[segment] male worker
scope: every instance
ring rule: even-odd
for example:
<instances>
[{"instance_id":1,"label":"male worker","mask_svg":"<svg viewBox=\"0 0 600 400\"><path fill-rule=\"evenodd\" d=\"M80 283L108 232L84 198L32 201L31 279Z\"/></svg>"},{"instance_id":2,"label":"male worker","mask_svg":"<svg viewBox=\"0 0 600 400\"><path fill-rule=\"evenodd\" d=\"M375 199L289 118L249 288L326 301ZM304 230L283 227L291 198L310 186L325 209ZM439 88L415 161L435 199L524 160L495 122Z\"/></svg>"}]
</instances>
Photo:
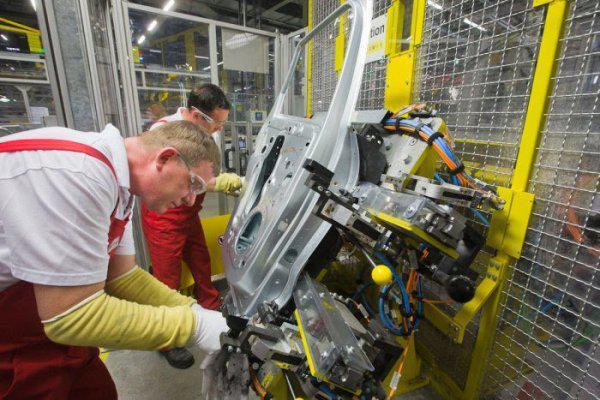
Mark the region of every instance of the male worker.
<instances>
[{"instance_id":1,"label":"male worker","mask_svg":"<svg viewBox=\"0 0 600 400\"><path fill-rule=\"evenodd\" d=\"M168 123L149 133L123 139L117 129L110 124L101 133L77 131L59 127L36 129L0 138L0 399L117 399L114 383L98 356L98 347L152 350L193 345L209 353L219 350L219 334L227 330L225 320L218 312L206 309L164 285L134 264L134 250L130 219L134 195L139 196L152 211L159 212L184 204L192 205L219 168L220 158L217 146L198 126L186 121Z\"/></svg>"},{"instance_id":2,"label":"male worker","mask_svg":"<svg viewBox=\"0 0 600 400\"><path fill-rule=\"evenodd\" d=\"M142 203L142 225L151 259L154 276L172 289L179 289L182 259L186 262L196 283L195 294L200 305L208 309L218 309L220 305L219 293L211 283L211 264L202 226L198 217L205 195L197 196L194 205L181 205L161 214L152 211ZM218 86L211 84L204 84L193 90L188 97L187 106L179 108L175 114L161 118L151 127L151 131L169 121L186 120L194 123L202 128L220 144L219 133L227 120L230 108L230 104L222 90ZM183 369L190 367L194 362L193 355L184 347L160 351L172 367ZM230 173L225 173L218 176L214 182L209 182L209 190L230 193L239 189L242 184L240 177Z\"/></svg>"}]
</instances>

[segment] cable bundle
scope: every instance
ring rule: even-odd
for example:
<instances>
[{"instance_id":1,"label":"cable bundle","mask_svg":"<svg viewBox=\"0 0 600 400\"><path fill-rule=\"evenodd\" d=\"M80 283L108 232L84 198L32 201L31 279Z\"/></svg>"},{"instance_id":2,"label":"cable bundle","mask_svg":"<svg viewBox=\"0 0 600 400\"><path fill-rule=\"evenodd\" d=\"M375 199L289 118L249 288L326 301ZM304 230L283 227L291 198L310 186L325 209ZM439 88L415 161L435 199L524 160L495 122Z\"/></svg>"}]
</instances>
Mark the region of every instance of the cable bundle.
<instances>
[{"instance_id":1,"label":"cable bundle","mask_svg":"<svg viewBox=\"0 0 600 400\"><path fill-rule=\"evenodd\" d=\"M423 312L423 304L421 280L420 274L414 270L410 271L408 280L405 287L403 279L386 257L377 252L375 254L381 261L385 265L391 270L394 278L393 282L382 287L380 294L378 306L379 306L379 317L381 322L389 331L395 335L409 336L417 327ZM391 290L394 286L398 286L402 298L400 304L400 313L402 316L402 324L395 323L393 319L386 311L386 303L391 292ZM412 301L416 290L416 311Z\"/></svg>"},{"instance_id":2,"label":"cable bundle","mask_svg":"<svg viewBox=\"0 0 600 400\"><path fill-rule=\"evenodd\" d=\"M452 178L452 182L457 185L465 187L469 187L481 191L490 190L486 184L471 176L464 170L465 168L444 138L444 134L435 131L429 126L415 120L409 119L390 118L384 121L384 129L395 132L400 131L416 137L426 142L433 147L447 167Z\"/></svg>"}]
</instances>

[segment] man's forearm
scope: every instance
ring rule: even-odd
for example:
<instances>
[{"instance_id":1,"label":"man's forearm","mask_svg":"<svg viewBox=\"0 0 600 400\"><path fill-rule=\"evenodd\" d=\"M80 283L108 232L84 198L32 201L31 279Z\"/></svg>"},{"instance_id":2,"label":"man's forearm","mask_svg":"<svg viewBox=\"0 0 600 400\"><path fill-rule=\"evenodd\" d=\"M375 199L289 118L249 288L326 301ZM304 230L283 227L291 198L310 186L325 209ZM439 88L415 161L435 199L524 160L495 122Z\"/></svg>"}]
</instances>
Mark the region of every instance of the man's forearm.
<instances>
[{"instance_id":1,"label":"man's forearm","mask_svg":"<svg viewBox=\"0 0 600 400\"><path fill-rule=\"evenodd\" d=\"M67 345L102 347L126 349L151 350L185 346L189 341L193 334L196 322L193 310L187 305L174 307L142 305L110 296L103 292L97 292L72 309L65 312L51 319L42 321L46 335L53 341Z\"/></svg>"}]
</instances>

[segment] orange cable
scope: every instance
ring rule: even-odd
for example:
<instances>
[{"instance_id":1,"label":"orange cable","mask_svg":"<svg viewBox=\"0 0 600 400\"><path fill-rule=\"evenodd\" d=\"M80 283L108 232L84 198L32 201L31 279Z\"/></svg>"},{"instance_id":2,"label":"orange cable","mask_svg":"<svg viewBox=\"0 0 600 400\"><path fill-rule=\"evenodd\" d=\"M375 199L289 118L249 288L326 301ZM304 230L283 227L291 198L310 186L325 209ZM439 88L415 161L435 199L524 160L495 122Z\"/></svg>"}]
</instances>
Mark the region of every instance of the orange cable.
<instances>
[{"instance_id":1,"label":"orange cable","mask_svg":"<svg viewBox=\"0 0 600 400\"><path fill-rule=\"evenodd\" d=\"M410 335L407 341L407 345L404 350L402 354L400 363L396 371L397 374L401 375L402 370L406 359L409 347L410 341ZM397 389L391 389L386 400L389 400L394 394L396 390Z\"/></svg>"}]
</instances>

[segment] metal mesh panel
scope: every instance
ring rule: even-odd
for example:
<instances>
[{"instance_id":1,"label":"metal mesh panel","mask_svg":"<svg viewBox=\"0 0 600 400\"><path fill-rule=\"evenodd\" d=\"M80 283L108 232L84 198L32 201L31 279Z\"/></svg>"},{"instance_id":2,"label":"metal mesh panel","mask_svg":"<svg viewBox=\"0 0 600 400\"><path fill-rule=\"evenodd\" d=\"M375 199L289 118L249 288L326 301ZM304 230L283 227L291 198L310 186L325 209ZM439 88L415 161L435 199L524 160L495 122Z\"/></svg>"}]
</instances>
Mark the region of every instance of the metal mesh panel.
<instances>
[{"instance_id":1,"label":"metal mesh panel","mask_svg":"<svg viewBox=\"0 0 600 400\"><path fill-rule=\"evenodd\" d=\"M384 101L386 80L387 58L365 64L365 69L363 73L363 78L357 104L357 109L380 109L384 108ZM391 4L391 0L375 0L373 8L373 19L386 13Z\"/></svg>"},{"instance_id":2,"label":"metal mesh panel","mask_svg":"<svg viewBox=\"0 0 600 400\"><path fill-rule=\"evenodd\" d=\"M463 338L463 342L460 344L455 343L446 336L425 319L420 324L417 332L415 336L418 353L422 355L427 352L437 367L445 368L443 369L451 379L462 387L465 383L468 375L471 358L471 353L476 341L478 324L469 324ZM478 314L477 319L480 319Z\"/></svg>"},{"instance_id":3,"label":"metal mesh panel","mask_svg":"<svg viewBox=\"0 0 600 400\"><path fill-rule=\"evenodd\" d=\"M515 0L493 1L449 1L435 1L436 8L428 3L419 61L420 67L416 98L435 103L455 138L457 152L467 166L474 166L483 171L479 177L493 184L508 185L516 159L518 142L521 134L540 37L541 27L543 20L543 10L532 8L531 1Z\"/></svg>"},{"instance_id":4,"label":"metal mesh panel","mask_svg":"<svg viewBox=\"0 0 600 400\"><path fill-rule=\"evenodd\" d=\"M600 277L598 273L600 254L600 199L598 195L600 154L600 113L598 109L600 82L600 7L598 1L572 1L563 36L557 70L533 177L528 190L536 195L534 210L522 256L515 266L504 293L500 323L484 388L488 398L503 399L523 398L532 399L597 399L600 392L600 370L598 350L598 339L600 332Z\"/></svg>"},{"instance_id":5,"label":"metal mesh panel","mask_svg":"<svg viewBox=\"0 0 600 400\"><path fill-rule=\"evenodd\" d=\"M313 40L312 73L313 79L312 96L313 112L327 111L337 83L337 74L334 69L335 38L339 28L339 24L333 24ZM380 109L384 107L384 102L386 79L387 59L383 59L366 64L356 109ZM313 2L313 26L320 22L340 4L340 0L320 0ZM391 0L375 0L373 7L373 18L385 14L391 4ZM347 22L344 27L347 41L351 24Z\"/></svg>"},{"instance_id":6,"label":"metal mesh panel","mask_svg":"<svg viewBox=\"0 0 600 400\"><path fill-rule=\"evenodd\" d=\"M514 0L478 2L453 0L427 4L422 45L419 52L416 92L414 96L417 100L435 103L454 138L456 153L467 166L475 166L480 172L474 175L490 183L508 186L515 162L532 80L541 34L544 13L532 8L531 1ZM478 329L479 315L468 325L462 345L454 344L431 325L425 323L417 336L419 350L428 352L460 388L465 386ZM472 267L483 277L493 251L485 248L479 255ZM429 282L425 290L426 296L443 299L447 297L437 284ZM461 305L453 303L438 306L449 315L454 315ZM473 219L470 223L483 233L485 227Z\"/></svg>"},{"instance_id":7,"label":"metal mesh panel","mask_svg":"<svg viewBox=\"0 0 600 400\"><path fill-rule=\"evenodd\" d=\"M311 65L312 79L311 94L310 92L312 113L328 111L337 82L337 74L334 69L335 47L335 40L339 27L339 22L334 24L330 24L312 39L312 60ZM312 2L312 16L313 26L315 26L336 9L340 4L339 0L317 0Z\"/></svg>"}]
</instances>

